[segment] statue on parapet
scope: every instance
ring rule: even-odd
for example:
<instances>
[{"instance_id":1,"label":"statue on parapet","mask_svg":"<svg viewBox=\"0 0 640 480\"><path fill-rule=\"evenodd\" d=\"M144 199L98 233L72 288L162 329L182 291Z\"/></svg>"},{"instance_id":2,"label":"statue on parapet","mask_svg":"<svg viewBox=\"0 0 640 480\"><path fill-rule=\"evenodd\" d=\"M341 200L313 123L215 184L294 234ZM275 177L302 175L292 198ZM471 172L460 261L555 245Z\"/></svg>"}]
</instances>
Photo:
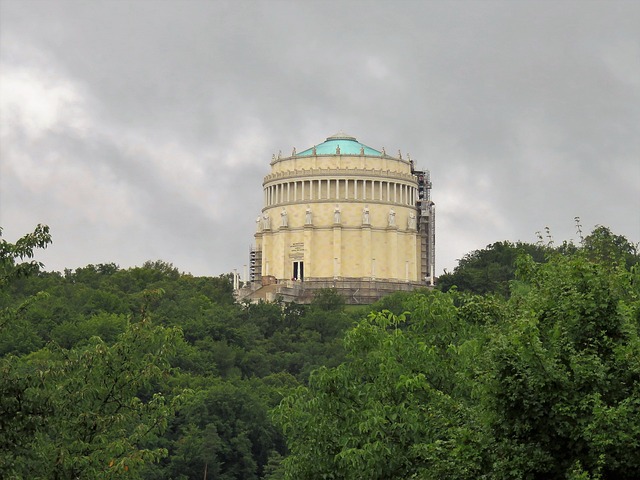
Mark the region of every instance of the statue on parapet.
<instances>
[{"instance_id":1,"label":"statue on parapet","mask_svg":"<svg viewBox=\"0 0 640 480\"><path fill-rule=\"evenodd\" d=\"M312 211L309 205L308 204L306 209L305 216L305 225L312 225Z\"/></svg>"},{"instance_id":2,"label":"statue on parapet","mask_svg":"<svg viewBox=\"0 0 640 480\"><path fill-rule=\"evenodd\" d=\"M408 229L413 230L417 229L416 228L416 217L415 213L411 212L409 215L408 224Z\"/></svg>"}]
</instances>

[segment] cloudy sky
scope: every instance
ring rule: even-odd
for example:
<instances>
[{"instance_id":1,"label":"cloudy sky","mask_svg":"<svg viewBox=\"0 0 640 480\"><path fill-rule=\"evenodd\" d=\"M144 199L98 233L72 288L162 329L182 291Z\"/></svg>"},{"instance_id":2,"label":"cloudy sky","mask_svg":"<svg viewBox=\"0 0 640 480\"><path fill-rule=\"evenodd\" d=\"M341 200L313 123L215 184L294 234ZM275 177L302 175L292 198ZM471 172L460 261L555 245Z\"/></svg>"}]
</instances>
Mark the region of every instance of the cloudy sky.
<instances>
[{"instance_id":1,"label":"cloudy sky","mask_svg":"<svg viewBox=\"0 0 640 480\"><path fill-rule=\"evenodd\" d=\"M120 0L60 1L0 0L0 223L9 242L42 223L50 225L55 243L39 257L50 271L113 262L125 268L159 258L195 275L218 275L246 265L257 214L262 207L262 182L273 153L307 149L342 129L375 149L408 152L420 168L431 170L437 214L437 273L453 269L463 254L501 240L536 242L536 233L549 227L556 242L577 238L573 218L579 216L585 232L601 224L637 243L640 237L640 1L278 1Z\"/></svg>"}]
</instances>

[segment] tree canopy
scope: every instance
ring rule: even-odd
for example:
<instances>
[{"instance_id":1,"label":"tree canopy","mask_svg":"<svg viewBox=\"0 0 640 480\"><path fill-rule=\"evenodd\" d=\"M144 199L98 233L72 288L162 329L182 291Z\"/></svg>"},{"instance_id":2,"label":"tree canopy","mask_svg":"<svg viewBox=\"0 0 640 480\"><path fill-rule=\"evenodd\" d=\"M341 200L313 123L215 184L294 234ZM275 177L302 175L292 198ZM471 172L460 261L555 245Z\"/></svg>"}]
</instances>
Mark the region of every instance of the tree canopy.
<instances>
[{"instance_id":1,"label":"tree canopy","mask_svg":"<svg viewBox=\"0 0 640 480\"><path fill-rule=\"evenodd\" d=\"M548 247L520 242L514 243L506 241L500 241L481 249L468 253L459 260L457 265L451 273L446 272L438 278L437 285L440 290L447 291L455 285L459 290L477 294L499 294L506 297L509 293L509 282L515 278L516 262L519 256L523 254L529 254L538 262L544 261Z\"/></svg>"},{"instance_id":2,"label":"tree canopy","mask_svg":"<svg viewBox=\"0 0 640 480\"><path fill-rule=\"evenodd\" d=\"M347 307L335 290L322 291L309 306L282 302L236 303L229 277L193 277L160 260L124 270L112 263L47 273L36 259L37 250L52 243L48 227L40 226L14 243L0 240L0 467L7 478L268 479L450 478L471 479L628 479L640 477L640 271L636 245L600 226L575 245L566 242L559 247L498 242L465 256L453 273L443 276L439 290L399 291L370 306Z\"/></svg>"},{"instance_id":3,"label":"tree canopy","mask_svg":"<svg viewBox=\"0 0 640 480\"><path fill-rule=\"evenodd\" d=\"M516 260L508 298L455 291L415 293L400 299L405 312L397 316L388 311L373 313L346 334L347 362L335 368L323 368L313 373L307 386L302 386L283 400L273 414L286 436L291 454L282 462L286 478L334 479L434 478L549 479L582 478L632 479L640 477L640 272L637 262L628 269L628 243L614 241L602 230L587 238L583 247L570 254L549 250L543 264L525 253ZM468 257L472 263L484 254ZM505 251L504 244L491 249Z\"/></svg>"}]
</instances>

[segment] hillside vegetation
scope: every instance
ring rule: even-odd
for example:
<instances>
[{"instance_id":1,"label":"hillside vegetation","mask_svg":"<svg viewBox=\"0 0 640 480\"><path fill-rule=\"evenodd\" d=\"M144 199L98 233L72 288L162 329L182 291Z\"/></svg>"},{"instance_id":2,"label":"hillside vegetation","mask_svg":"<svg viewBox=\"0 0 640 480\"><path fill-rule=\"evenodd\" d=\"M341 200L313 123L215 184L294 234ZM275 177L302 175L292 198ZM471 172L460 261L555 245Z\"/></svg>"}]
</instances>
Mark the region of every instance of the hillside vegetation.
<instances>
[{"instance_id":1,"label":"hillside vegetation","mask_svg":"<svg viewBox=\"0 0 640 480\"><path fill-rule=\"evenodd\" d=\"M544 245L499 242L465 256L454 271L441 277L438 290L394 294L371 306L346 309L336 291L323 290L309 306L279 303L235 303L229 277L193 277L160 260L125 270L114 264L93 265L63 272L46 272L34 257L51 242L48 227L40 226L14 244L0 240L0 472L8 479L366 479L631 479L640 478L640 271L636 245L600 226L578 244Z\"/></svg>"}]
</instances>

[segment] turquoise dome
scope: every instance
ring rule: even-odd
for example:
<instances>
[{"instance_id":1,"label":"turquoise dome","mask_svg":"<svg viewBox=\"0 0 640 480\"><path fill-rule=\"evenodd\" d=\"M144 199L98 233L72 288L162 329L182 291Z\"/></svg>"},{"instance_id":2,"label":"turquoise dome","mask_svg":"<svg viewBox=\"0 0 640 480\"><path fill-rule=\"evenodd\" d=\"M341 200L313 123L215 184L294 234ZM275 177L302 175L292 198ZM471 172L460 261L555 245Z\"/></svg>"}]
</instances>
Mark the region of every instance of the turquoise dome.
<instances>
[{"instance_id":1,"label":"turquoise dome","mask_svg":"<svg viewBox=\"0 0 640 480\"><path fill-rule=\"evenodd\" d=\"M367 156L383 156L382 152L367 146L357 141L355 137L348 135L343 132L339 132L327 138L325 142L296 154L297 157L314 155L314 147L316 155L335 155L339 146L341 155L359 155L363 154Z\"/></svg>"}]
</instances>

